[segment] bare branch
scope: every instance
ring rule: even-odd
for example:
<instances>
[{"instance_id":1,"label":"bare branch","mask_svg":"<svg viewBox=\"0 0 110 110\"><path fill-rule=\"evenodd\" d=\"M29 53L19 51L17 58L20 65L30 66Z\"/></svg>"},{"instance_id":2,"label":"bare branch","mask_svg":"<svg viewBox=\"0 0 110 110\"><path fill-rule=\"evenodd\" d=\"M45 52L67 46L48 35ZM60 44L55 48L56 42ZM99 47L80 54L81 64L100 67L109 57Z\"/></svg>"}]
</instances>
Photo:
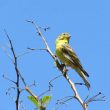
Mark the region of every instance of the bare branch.
<instances>
[{"instance_id":1,"label":"bare branch","mask_svg":"<svg viewBox=\"0 0 110 110\"><path fill-rule=\"evenodd\" d=\"M70 100L74 98L73 96L67 96L61 99L58 99L56 104L59 104L57 103L61 104Z\"/></svg>"},{"instance_id":2,"label":"bare branch","mask_svg":"<svg viewBox=\"0 0 110 110\"><path fill-rule=\"evenodd\" d=\"M36 88L36 83L34 79L34 82L27 87L30 87L35 86Z\"/></svg>"},{"instance_id":3,"label":"bare branch","mask_svg":"<svg viewBox=\"0 0 110 110\"><path fill-rule=\"evenodd\" d=\"M28 52L24 52L18 55L17 58L18 58L30 53L30 51L26 51Z\"/></svg>"},{"instance_id":4,"label":"bare branch","mask_svg":"<svg viewBox=\"0 0 110 110\"><path fill-rule=\"evenodd\" d=\"M20 77L21 79L21 80L23 83L25 87L25 89L28 93L36 99L34 100L38 100L41 101L37 98L39 97L37 96L31 91L29 87L35 86L35 82L28 87L26 84L25 80L24 79L19 70L18 65L18 57L22 56L29 53L30 52L26 52L21 54L17 56L15 52L14 47L9 35L8 34L6 30L4 30L6 36L9 42L9 45L11 46L9 46L13 56L13 59L11 56L6 50L3 46L0 46L8 56L11 60L14 66L14 67L16 74L16 82L12 80L7 77L6 78L3 74L3 77L11 82L12 82L16 84L16 87L10 87L6 93L6 94L10 95L11 98L11 96L10 93L9 93L12 88L16 90L17 91L16 96L15 98L12 97L16 104L16 110L19 110L19 105L22 103L18 100L20 99L20 95L21 93L24 89L20 89ZM41 110L44 110L47 109L42 106L41 107ZM25 109L23 105L22 107L24 109Z\"/></svg>"},{"instance_id":5,"label":"bare branch","mask_svg":"<svg viewBox=\"0 0 110 110\"><path fill-rule=\"evenodd\" d=\"M52 52L49 47L46 40L43 35L41 31L40 30L38 25L34 23L34 21L27 20L27 22L29 22L33 24L36 30L36 31L38 34L42 39L46 47L47 51L54 60L56 63L58 68L61 72L69 84L75 95L74 94L74 98L78 100L78 101L82 106L84 110L87 110L87 104L82 100L77 91L75 85L71 80L67 74L67 71L64 71L64 67L63 69L56 57Z\"/></svg>"},{"instance_id":6,"label":"bare branch","mask_svg":"<svg viewBox=\"0 0 110 110\"><path fill-rule=\"evenodd\" d=\"M90 95L90 90L89 92L84 100L84 102L86 102Z\"/></svg>"},{"instance_id":7,"label":"bare branch","mask_svg":"<svg viewBox=\"0 0 110 110\"><path fill-rule=\"evenodd\" d=\"M65 102L67 102L74 98L73 96L68 96L66 97L65 97L61 99L57 100L57 101L55 105L56 107L52 110L57 110L58 109L63 105L67 105L67 103Z\"/></svg>"},{"instance_id":8,"label":"bare branch","mask_svg":"<svg viewBox=\"0 0 110 110\"><path fill-rule=\"evenodd\" d=\"M10 49L13 55L14 62L13 62L16 73L16 83L15 83L17 88L16 101L15 100L16 104L16 110L19 110L19 101L20 93L21 93L19 89L19 82L20 84L19 80L21 77L23 84L24 82L25 87L26 85L26 84L24 80L24 79L19 71L18 66L16 54L14 50L14 48L11 40L6 30L4 30L6 36L8 40L10 45Z\"/></svg>"},{"instance_id":9,"label":"bare branch","mask_svg":"<svg viewBox=\"0 0 110 110\"><path fill-rule=\"evenodd\" d=\"M27 47L29 48L27 48L29 51L24 52L18 55L17 58L21 57L32 52L32 51L41 50L47 51L47 49L43 49L31 48Z\"/></svg>"},{"instance_id":10,"label":"bare branch","mask_svg":"<svg viewBox=\"0 0 110 110\"><path fill-rule=\"evenodd\" d=\"M49 92L50 92L52 87L53 87L52 82L56 80L58 78L64 75L60 75L56 77L55 77L49 81L49 89L40 94L38 97L40 97Z\"/></svg>"},{"instance_id":11,"label":"bare branch","mask_svg":"<svg viewBox=\"0 0 110 110\"><path fill-rule=\"evenodd\" d=\"M90 98L85 101L85 102L87 105L91 102L96 101L106 101L105 98L105 97L100 91L99 93Z\"/></svg>"},{"instance_id":12,"label":"bare branch","mask_svg":"<svg viewBox=\"0 0 110 110\"><path fill-rule=\"evenodd\" d=\"M14 64L14 61L12 57L2 45L0 45L0 47L5 53Z\"/></svg>"},{"instance_id":13,"label":"bare branch","mask_svg":"<svg viewBox=\"0 0 110 110\"><path fill-rule=\"evenodd\" d=\"M16 98L12 96L9 92L6 92L6 96L7 94L15 103L16 99ZM21 106L23 110L26 110L26 108L23 104L22 101L19 101L19 105L18 108Z\"/></svg>"},{"instance_id":14,"label":"bare branch","mask_svg":"<svg viewBox=\"0 0 110 110\"><path fill-rule=\"evenodd\" d=\"M16 90L16 88L14 87L9 87L6 92L6 95L10 94L11 89L12 90Z\"/></svg>"},{"instance_id":15,"label":"bare branch","mask_svg":"<svg viewBox=\"0 0 110 110\"><path fill-rule=\"evenodd\" d=\"M9 41L11 50L15 59L16 59L16 55L14 51L14 50L11 39L10 38L6 31L7 30L4 30L5 34Z\"/></svg>"},{"instance_id":16,"label":"bare branch","mask_svg":"<svg viewBox=\"0 0 110 110\"><path fill-rule=\"evenodd\" d=\"M13 63L16 74L16 79L17 77L16 81L17 82L15 82L10 79L6 77L3 77L6 79L16 84L16 87L14 87L17 91L15 100L16 106L16 110L20 110L19 109L20 100L19 102L20 95L21 93L24 89L20 89L20 77L22 82L23 82L24 86L25 86L25 90L37 100L39 100L37 96L32 92L26 84L25 80L24 79L19 70L18 65L18 57L22 56L23 54L27 54L28 53L23 53L22 55L17 56L14 49L13 44L9 36L6 31L7 30L3 30L5 31L5 34L8 39L10 45L10 49L13 55ZM9 91L13 88L9 88L7 92L6 93L6 94L10 94ZM34 84L31 84L30 87L33 86L35 86L35 81ZM6 51L5 51L6 53L8 52ZM9 57L9 54L8 55Z\"/></svg>"},{"instance_id":17,"label":"bare branch","mask_svg":"<svg viewBox=\"0 0 110 110\"><path fill-rule=\"evenodd\" d=\"M49 53L53 58L54 59L56 59L55 55L52 53L44 37L42 33L39 28L40 27L33 22L35 21L27 20L27 22L29 22L33 24L38 34L42 39L45 45L47 50Z\"/></svg>"},{"instance_id":18,"label":"bare branch","mask_svg":"<svg viewBox=\"0 0 110 110\"><path fill-rule=\"evenodd\" d=\"M29 87L26 86L25 89L27 92L35 98L35 100L40 100L37 98L39 97L35 95L29 88Z\"/></svg>"},{"instance_id":19,"label":"bare branch","mask_svg":"<svg viewBox=\"0 0 110 110\"><path fill-rule=\"evenodd\" d=\"M15 84L16 84L16 82L12 80L3 74L3 78Z\"/></svg>"},{"instance_id":20,"label":"bare branch","mask_svg":"<svg viewBox=\"0 0 110 110\"><path fill-rule=\"evenodd\" d=\"M32 48L28 48L30 47L26 48L32 51L38 50L42 50L46 51L48 50L44 48L44 49Z\"/></svg>"},{"instance_id":21,"label":"bare branch","mask_svg":"<svg viewBox=\"0 0 110 110\"><path fill-rule=\"evenodd\" d=\"M51 28L49 27L38 27L44 30L45 31L49 30Z\"/></svg>"},{"instance_id":22,"label":"bare branch","mask_svg":"<svg viewBox=\"0 0 110 110\"><path fill-rule=\"evenodd\" d=\"M16 72L17 75L21 77L21 79L25 86L26 86L26 83L20 72L18 68L17 61L16 53L15 53L12 42L9 36L6 31L7 30L4 30L7 38L8 38L10 44L10 48L14 58L14 65ZM17 80L20 78L16 77L19 78Z\"/></svg>"},{"instance_id":23,"label":"bare branch","mask_svg":"<svg viewBox=\"0 0 110 110\"><path fill-rule=\"evenodd\" d=\"M6 94L7 95L15 102L16 98L12 96L8 91Z\"/></svg>"},{"instance_id":24,"label":"bare branch","mask_svg":"<svg viewBox=\"0 0 110 110\"><path fill-rule=\"evenodd\" d=\"M20 101L19 105L21 106L23 110L26 110L26 108L23 103L23 101Z\"/></svg>"},{"instance_id":25,"label":"bare branch","mask_svg":"<svg viewBox=\"0 0 110 110\"><path fill-rule=\"evenodd\" d=\"M86 85L83 83L75 83L75 85Z\"/></svg>"},{"instance_id":26,"label":"bare branch","mask_svg":"<svg viewBox=\"0 0 110 110\"><path fill-rule=\"evenodd\" d=\"M64 75L60 75L55 77L49 81L49 85L53 87L52 82L61 77L62 76Z\"/></svg>"}]
</instances>

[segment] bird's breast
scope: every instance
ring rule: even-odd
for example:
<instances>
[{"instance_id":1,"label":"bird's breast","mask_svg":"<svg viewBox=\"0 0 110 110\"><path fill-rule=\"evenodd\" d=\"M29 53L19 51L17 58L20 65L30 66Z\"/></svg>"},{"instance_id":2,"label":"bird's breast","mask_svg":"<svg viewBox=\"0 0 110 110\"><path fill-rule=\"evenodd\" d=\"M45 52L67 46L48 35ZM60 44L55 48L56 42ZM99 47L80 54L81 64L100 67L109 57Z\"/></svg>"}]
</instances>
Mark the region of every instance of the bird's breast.
<instances>
[{"instance_id":1,"label":"bird's breast","mask_svg":"<svg viewBox=\"0 0 110 110\"><path fill-rule=\"evenodd\" d=\"M56 47L56 56L62 61L63 56L62 47L61 45L60 45Z\"/></svg>"},{"instance_id":2,"label":"bird's breast","mask_svg":"<svg viewBox=\"0 0 110 110\"><path fill-rule=\"evenodd\" d=\"M66 57L66 54L65 56L63 50L62 52L63 48L62 45L57 45L56 50L56 55L60 60L60 61L66 65L71 67L72 66L73 66L72 62Z\"/></svg>"}]
</instances>

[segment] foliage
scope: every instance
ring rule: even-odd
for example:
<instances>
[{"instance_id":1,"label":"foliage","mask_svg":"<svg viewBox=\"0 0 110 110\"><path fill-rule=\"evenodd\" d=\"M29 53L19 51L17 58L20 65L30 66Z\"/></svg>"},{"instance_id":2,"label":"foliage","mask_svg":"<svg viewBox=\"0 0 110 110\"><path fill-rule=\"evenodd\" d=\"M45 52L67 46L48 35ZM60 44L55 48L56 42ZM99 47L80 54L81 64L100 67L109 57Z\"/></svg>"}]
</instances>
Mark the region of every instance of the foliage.
<instances>
[{"instance_id":1,"label":"foliage","mask_svg":"<svg viewBox=\"0 0 110 110\"><path fill-rule=\"evenodd\" d=\"M46 108L48 105L51 99L51 96L45 96L40 99L41 100L37 100L32 96L28 96L28 98L35 106L38 110L42 110L42 108Z\"/></svg>"}]
</instances>

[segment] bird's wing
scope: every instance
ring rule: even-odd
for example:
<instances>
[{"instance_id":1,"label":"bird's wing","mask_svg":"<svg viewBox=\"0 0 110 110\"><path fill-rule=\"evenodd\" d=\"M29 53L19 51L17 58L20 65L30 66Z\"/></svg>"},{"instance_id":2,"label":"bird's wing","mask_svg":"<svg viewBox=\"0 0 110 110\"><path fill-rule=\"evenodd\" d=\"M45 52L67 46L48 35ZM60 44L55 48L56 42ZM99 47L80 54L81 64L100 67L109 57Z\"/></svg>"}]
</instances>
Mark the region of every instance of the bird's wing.
<instances>
[{"instance_id":1,"label":"bird's wing","mask_svg":"<svg viewBox=\"0 0 110 110\"><path fill-rule=\"evenodd\" d=\"M62 50L64 54L63 55L67 58L69 58L67 59L71 61L69 62L71 62L78 67L79 67L79 69L83 71L85 75L89 77L88 73L84 70L82 66L80 61L75 53L71 47L67 44L63 44L62 47L63 47Z\"/></svg>"}]
</instances>

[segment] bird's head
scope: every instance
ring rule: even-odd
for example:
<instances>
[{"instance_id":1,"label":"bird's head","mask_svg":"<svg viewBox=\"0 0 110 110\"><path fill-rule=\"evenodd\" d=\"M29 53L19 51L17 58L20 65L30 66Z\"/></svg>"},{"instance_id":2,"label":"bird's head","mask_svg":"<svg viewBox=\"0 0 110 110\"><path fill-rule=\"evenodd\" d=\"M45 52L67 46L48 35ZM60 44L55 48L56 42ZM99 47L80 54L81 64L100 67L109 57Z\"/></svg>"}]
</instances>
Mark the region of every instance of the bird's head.
<instances>
[{"instance_id":1,"label":"bird's head","mask_svg":"<svg viewBox=\"0 0 110 110\"><path fill-rule=\"evenodd\" d=\"M61 36L60 34L56 40L56 44L58 42L63 42L64 41L68 43L69 43L69 41L70 37L71 37L69 33L62 33Z\"/></svg>"}]
</instances>

